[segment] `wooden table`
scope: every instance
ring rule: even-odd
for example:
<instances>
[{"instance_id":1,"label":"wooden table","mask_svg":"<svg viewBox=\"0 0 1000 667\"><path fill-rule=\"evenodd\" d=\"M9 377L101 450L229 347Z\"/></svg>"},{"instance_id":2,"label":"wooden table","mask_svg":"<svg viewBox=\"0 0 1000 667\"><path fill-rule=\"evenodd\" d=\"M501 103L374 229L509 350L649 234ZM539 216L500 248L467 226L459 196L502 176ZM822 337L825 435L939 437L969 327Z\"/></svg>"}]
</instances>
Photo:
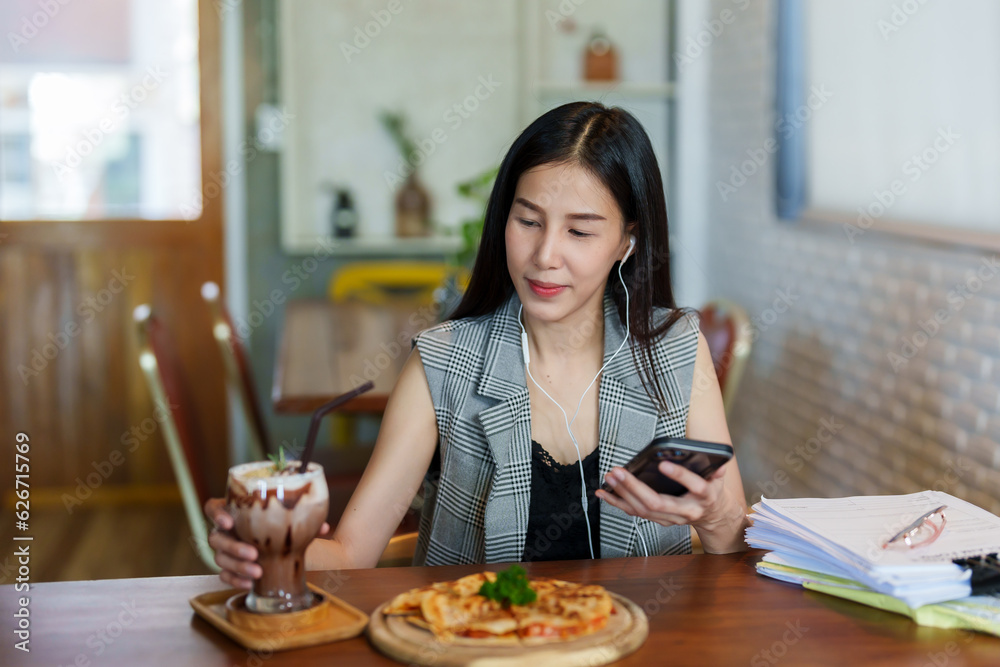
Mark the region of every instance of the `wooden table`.
<instances>
[{"instance_id":1,"label":"wooden table","mask_svg":"<svg viewBox=\"0 0 1000 667\"><path fill-rule=\"evenodd\" d=\"M721 556L702 555L525 564L531 574L601 584L643 606L650 620L650 636L639 650L617 665L864 665L963 666L1000 664L1000 638L959 631L919 627L906 618L757 576L752 567L763 551ZM35 584L30 589L31 654L14 650L13 617L19 595L10 585L0 588L0 614L4 636L0 650L1 665L287 665L397 665L376 652L363 636L348 641L260 656L236 645L191 611L188 598L225 587L215 576L196 576ZM482 565L313 572L308 578L369 614L381 602L410 587L481 571Z\"/></svg>"},{"instance_id":2,"label":"wooden table","mask_svg":"<svg viewBox=\"0 0 1000 667\"><path fill-rule=\"evenodd\" d=\"M404 362L410 353L410 339L416 333L434 324L437 314L429 307L395 304L380 306L357 303L336 304L321 300L293 300L286 305L272 389L272 399L275 411L281 413L310 413L321 405L369 380L374 382L375 388L340 408L344 412L382 412Z\"/></svg>"}]
</instances>

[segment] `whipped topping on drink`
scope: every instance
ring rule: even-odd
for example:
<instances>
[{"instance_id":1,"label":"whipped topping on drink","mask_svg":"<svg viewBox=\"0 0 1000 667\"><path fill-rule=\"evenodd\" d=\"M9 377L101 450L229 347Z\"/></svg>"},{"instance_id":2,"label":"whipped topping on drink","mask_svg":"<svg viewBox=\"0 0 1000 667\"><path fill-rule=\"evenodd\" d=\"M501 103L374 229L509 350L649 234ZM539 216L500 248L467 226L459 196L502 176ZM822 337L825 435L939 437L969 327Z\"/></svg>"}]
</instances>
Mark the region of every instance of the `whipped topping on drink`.
<instances>
[{"instance_id":1,"label":"whipped topping on drink","mask_svg":"<svg viewBox=\"0 0 1000 667\"><path fill-rule=\"evenodd\" d=\"M253 611L276 612L307 608L313 600L305 582L304 551L317 535L327 517L329 497L322 466L311 462L306 471L299 472L299 461L291 461L280 472L272 462L256 462L239 465L230 469L227 490L227 502L234 521L234 533L239 540L252 544L257 548L263 576L255 582L253 591L247 598L247 607Z\"/></svg>"},{"instance_id":2,"label":"whipped topping on drink","mask_svg":"<svg viewBox=\"0 0 1000 667\"><path fill-rule=\"evenodd\" d=\"M266 507L269 498L280 495L279 499L288 509L292 509L302 494L309 494L316 474L322 475L322 467L315 463L310 463L307 471L301 473L298 461L290 461L280 472L274 462L254 462L236 466L230 469L230 480L233 484L227 490L227 501L244 507L255 501L262 501ZM326 496L325 487L323 492L316 492Z\"/></svg>"}]
</instances>

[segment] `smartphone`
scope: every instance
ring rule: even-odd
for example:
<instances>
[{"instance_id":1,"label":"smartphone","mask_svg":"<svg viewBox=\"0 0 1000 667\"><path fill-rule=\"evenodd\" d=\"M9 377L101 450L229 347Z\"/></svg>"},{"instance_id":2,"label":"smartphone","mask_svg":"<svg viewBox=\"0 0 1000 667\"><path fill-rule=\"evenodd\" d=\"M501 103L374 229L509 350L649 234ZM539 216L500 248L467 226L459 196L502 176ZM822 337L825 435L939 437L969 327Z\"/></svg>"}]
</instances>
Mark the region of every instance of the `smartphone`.
<instances>
[{"instance_id":1,"label":"smartphone","mask_svg":"<svg viewBox=\"0 0 1000 667\"><path fill-rule=\"evenodd\" d=\"M658 468L660 462L667 461L680 465L706 479L721 466L733 457L733 449L730 445L668 437L661 437L653 440L624 466L626 470L657 492L665 495L680 496L688 492L686 487L661 473ZM615 491L605 482L601 488L609 492Z\"/></svg>"}]
</instances>

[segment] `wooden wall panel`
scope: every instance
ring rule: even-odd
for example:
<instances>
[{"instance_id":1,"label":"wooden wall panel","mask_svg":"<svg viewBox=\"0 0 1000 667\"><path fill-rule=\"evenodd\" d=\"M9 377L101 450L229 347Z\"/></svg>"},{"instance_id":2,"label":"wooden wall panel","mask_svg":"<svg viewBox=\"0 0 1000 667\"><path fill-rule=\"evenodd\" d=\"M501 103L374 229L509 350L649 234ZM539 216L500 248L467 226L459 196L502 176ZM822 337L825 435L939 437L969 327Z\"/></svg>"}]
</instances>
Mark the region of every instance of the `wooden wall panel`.
<instances>
[{"instance_id":1,"label":"wooden wall panel","mask_svg":"<svg viewBox=\"0 0 1000 667\"><path fill-rule=\"evenodd\" d=\"M153 484L173 480L155 410L139 368L132 311L139 303L149 303L173 332L196 411L200 435L206 448L205 461L216 492L222 493L228 461L222 362L211 336L210 320L199 293L201 282L220 277L209 270L215 249L195 244L182 252L170 247L71 251L31 244L5 247L0 254L0 291L0 375L4 384L0 397L3 437L12 439L19 429L30 433L32 444L31 485L46 487L75 486L77 477L84 478L119 449L126 462L113 468L106 484ZM17 367L32 367L32 350L53 352L54 347L44 348L54 339L65 346L24 384ZM110 291L115 272L133 277L118 295ZM139 429L137 438L129 432L134 426ZM9 474L0 482L9 487Z\"/></svg>"}]
</instances>

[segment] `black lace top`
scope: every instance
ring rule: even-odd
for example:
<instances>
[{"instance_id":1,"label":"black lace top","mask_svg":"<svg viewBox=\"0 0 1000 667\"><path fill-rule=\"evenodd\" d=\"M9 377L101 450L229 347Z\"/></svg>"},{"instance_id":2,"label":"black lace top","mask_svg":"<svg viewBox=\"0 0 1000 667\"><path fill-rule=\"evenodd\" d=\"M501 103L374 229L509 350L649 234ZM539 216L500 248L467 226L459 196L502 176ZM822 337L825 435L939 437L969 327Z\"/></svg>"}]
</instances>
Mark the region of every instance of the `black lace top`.
<instances>
[{"instance_id":1,"label":"black lace top","mask_svg":"<svg viewBox=\"0 0 1000 667\"><path fill-rule=\"evenodd\" d=\"M580 469L578 463L565 464L557 463L540 444L532 440L532 471L529 515L523 561L590 559L590 551L587 545L587 532L580 496ZM590 523L594 556L599 557L599 502L595 495L599 482L599 455L597 448L582 460L587 494L587 519Z\"/></svg>"}]
</instances>

